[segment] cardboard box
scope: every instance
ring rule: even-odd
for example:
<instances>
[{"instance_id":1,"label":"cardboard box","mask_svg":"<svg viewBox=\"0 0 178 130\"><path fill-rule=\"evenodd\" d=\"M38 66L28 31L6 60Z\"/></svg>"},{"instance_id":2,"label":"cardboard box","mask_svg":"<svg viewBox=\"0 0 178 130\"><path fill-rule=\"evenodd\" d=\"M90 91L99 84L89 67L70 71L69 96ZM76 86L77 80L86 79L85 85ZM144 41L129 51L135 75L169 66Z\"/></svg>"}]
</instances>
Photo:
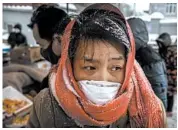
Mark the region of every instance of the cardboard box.
<instances>
[{"instance_id":1,"label":"cardboard box","mask_svg":"<svg viewBox=\"0 0 178 130\"><path fill-rule=\"evenodd\" d=\"M40 53L40 47L16 47L18 48L14 48L10 53L11 62L16 63L23 64L27 64L34 63L36 61L40 60L42 57Z\"/></svg>"}]
</instances>

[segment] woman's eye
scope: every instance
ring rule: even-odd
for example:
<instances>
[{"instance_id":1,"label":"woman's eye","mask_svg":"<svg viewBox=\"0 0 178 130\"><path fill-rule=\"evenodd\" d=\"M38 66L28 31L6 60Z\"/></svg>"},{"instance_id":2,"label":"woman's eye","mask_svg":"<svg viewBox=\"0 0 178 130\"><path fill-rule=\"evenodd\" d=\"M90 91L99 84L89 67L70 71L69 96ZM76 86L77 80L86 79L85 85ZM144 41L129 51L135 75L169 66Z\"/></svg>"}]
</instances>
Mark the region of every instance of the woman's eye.
<instances>
[{"instance_id":1,"label":"woman's eye","mask_svg":"<svg viewBox=\"0 0 178 130\"><path fill-rule=\"evenodd\" d=\"M85 66L84 69L87 70L95 70L96 68L92 66Z\"/></svg>"},{"instance_id":2,"label":"woman's eye","mask_svg":"<svg viewBox=\"0 0 178 130\"><path fill-rule=\"evenodd\" d=\"M112 67L111 70L113 71L117 71L121 69L121 67Z\"/></svg>"}]
</instances>

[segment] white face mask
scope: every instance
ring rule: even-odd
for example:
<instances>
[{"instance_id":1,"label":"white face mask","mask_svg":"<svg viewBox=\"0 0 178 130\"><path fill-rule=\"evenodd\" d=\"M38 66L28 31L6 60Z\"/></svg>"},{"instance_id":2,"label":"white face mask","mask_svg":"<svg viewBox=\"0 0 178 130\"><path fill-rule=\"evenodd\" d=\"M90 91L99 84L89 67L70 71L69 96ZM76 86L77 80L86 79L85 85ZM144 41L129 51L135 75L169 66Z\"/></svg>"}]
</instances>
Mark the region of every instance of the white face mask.
<instances>
[{"instance_id":1,"label":"white face mask","mask_svg":"<svg viewBox=\"0 0 178 130\"><path fill-rule=\"evenodd\" d=\"M103 105L114 99L121 85L122 84L114 82L100 81L93 81L83 80L78 82L79 84L79 85L87 98L93 103L99 105Z\"/></svg>"}]
</instances>

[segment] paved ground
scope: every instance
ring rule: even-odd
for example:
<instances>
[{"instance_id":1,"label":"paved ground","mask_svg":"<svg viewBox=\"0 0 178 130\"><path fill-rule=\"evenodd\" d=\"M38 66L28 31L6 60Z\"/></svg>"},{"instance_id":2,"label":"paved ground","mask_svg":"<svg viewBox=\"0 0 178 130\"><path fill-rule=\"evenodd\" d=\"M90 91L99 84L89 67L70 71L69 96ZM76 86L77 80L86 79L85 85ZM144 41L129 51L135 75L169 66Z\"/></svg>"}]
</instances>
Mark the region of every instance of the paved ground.
<instances>
[{"instance_id":1,"label":"paved ground","mask_svg":"<svg viewBox=\"0 0 178 130\"><path fill-rule=\"evenodd\" d=\"M170 128L177 128L177 95L173 98L175 98L174 103L173 116L170 118L169 116L167 119L169 129Z\"/></svg>"}]
</instances>

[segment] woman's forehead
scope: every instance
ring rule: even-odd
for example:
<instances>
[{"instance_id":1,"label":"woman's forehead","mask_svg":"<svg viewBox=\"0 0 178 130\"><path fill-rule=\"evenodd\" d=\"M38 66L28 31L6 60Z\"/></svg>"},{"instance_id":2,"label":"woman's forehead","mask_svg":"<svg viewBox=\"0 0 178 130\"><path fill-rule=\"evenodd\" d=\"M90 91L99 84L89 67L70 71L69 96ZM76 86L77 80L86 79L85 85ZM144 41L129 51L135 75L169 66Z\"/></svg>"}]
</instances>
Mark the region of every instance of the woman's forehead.
<instances>
[{"instance_id":1,"label":"woman's forehead","mask_svg":"<svg viewBox=\"0 0 178 130\"><path fill-rule=\"evenodd\" d=\"M77 50L77 56L81 57L81 58L85 56L85 57L92 58L90 57L95 57L99 58L100 57L107 57L105 56L113 57L117 57L121 55L124 55L125 53L125 49L123 45L121 44L116 45L114 46L106 41L96 40L91 40L83 41L85 40L80 40L79 42L79 46Z\"/></svg>"}]
</instances>

